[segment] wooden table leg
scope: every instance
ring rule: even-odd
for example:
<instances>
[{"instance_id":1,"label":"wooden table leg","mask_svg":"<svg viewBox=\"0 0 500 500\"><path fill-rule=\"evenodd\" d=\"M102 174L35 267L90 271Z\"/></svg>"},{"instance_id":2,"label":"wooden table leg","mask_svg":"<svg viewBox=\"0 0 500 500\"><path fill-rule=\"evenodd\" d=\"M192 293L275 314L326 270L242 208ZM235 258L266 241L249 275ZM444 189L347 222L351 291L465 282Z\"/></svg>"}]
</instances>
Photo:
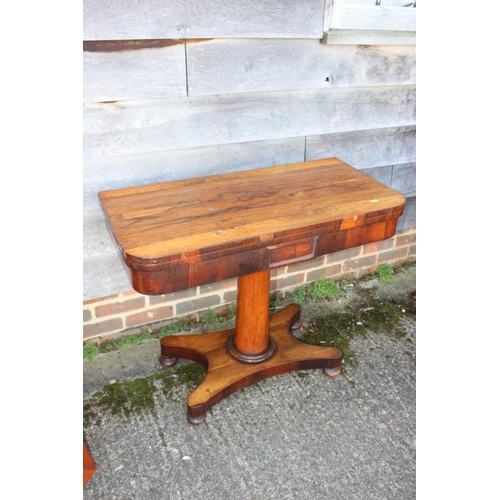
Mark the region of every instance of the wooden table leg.
<instances>
[{"instance_id":1,"label":"wooden table leg","mask_svg":"<svg viewBox=\"0 0 500 500\"><path fill-rule=\"evenodd\" d=\"M191 424L202 424L205 420L207 411L224 398L242 388L268 377L304 369L323 368L326 375L333 377L339 375L342 353L338 348L309 345L295 338L290 331L300 320L300 305L291 304L275 314L269 316L270 271L263 271L238 278L238 291L236 328L208 334L196 335L166 336L161 339L161 351L160 362L165 366L172 366L178 358L190 359L203 365L207 371L205 380L189 395L187 417Z\"/></svg>"}]
</instances>

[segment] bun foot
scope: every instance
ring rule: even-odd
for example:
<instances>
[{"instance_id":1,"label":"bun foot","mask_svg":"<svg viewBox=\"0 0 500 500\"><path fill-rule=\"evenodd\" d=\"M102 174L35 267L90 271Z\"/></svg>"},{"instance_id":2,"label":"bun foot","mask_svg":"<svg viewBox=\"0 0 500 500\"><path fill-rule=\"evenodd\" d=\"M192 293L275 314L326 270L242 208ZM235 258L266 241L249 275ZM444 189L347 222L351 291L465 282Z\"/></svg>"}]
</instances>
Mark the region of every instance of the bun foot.
<instances>
[{"instance_id":1,"label":"bun foot","mask_svg":"<svg viewBox=\"0 0 500 500\"><path fill-rule=\"evenodd\" d=\"M189 423L195 425L199 425L205 422L206 417L206 413L203 414L197 417L193 417L189 415L189 412L187 415L187 419Z\"/></svg>"},{"instance_id":2,"label":"bun foot","mask_svg":"<svg viewBox=\"0 0 500 500\"><path fill-rule=\"evenodd\" d=\"M179 358L172 358L161 356L160 355L159 360L160 364L165 367L171 367L175 365L177 363L178 359Z\"/></svg>"},{"instance_id":3,"label":"bun foot","mask_svg":"<svg viewBox=\"0 0 500 500\"><path fill-rule=\"evenodd\" d=\"M341 371L340 365L339 367L333 368L324 368L323 370L324 374L331 378L333 378L339 375L340 375Z\"/></svg>"}]
</instances>

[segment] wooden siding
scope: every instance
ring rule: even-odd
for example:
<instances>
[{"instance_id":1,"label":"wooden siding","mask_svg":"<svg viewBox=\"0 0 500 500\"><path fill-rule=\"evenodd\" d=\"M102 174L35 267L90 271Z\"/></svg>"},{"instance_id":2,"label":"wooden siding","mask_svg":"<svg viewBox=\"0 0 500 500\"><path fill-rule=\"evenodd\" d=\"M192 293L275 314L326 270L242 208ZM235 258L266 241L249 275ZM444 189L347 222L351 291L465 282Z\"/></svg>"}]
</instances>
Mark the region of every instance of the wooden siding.
<instances>
[{"instance_id":1,"label":"wooden siding","mask_svg":"<svg viewBox=\"0 0 500 500\"><path fill-rule=\"evenodd\" d=\"M84 159L106 157L260 140L278 139L365 129L407 125L415 124L415 86L395 86L391 87L363 87L260 93L237 94L149 100L123 101L112 103L93 103L84 105Z\"/></svg>"},{"instance_id":2,"label":"wooden siding","mask_svg":"<svg viewBox=\"0 0 500 500\"><path fill-rule=\"evenodd\" d=\"M301 39L295 40L266 39L262 40L217 40L198 41L160 40L83 42L84 102L103 102L133 99L142 99L268 91L304 89L325 89L337 87L405 85L416 84L416 48L411 46L386 46L326 45L314 40ZM187 73L189 77L189 87L187 87Z\"/></svg>"},{"instance_id":3,"label":"wooden siding","mask_svg":"<svg viewBox=\"0 0 500 500\"><path fill-rule=\"evenodd\" d=\"M150 41L116 42L111 41L83 42L83 98L84 102L112 101L130 99L184 96L186 92L185 47L183 41L165 40Z\"/></svg>"},{"instance_id":4,"label":"wooden siding","mask_svg":"<svg viewBox=\"0 0 500 500\"><path fill-rule=\"evenodd\" d=\"M413 124L408 126L385 128L377 128L333 134L329 134L307 137L306 152L306 160L310 160L331 157L337 157L349 164L359 169L363 169L395 164L412 162L416 161L416 128Z\"/></svg>"},{"instance_id":5,"label":"wooden siding","mask_svg":"<svg viewBox=\"0 0 500 500\"><path fill-rule=\"evenodd\" d=\"M304 137L299 137L265 141L259 141L211 146L114 157L104 157L84 161L84 210L98 208L99 204L97 195L99 191L199 176L201 171L205 175L209 175L277 165L281 163L296 163L304 160Z\"/></svg>"},{"instance_id":6,"label":"wooden siding","mask_svg":"<svg viewBox=\"0 0 500 500\"><path fill-rule=\"evenodd\" d=\"M147 2L134 0L83 0L83 40L98 40L192 38L321 38L323 33L324 15L324 0L209 0L151 0Z\"/></svg>"},{"instance_id":7,"label":"wooden siding","mask_svg":"<svg viewBox=\"0 0 500 500\"><path fill-rule=\"evenodd\" d=\"M415 47L407 44L359 46L354 44L328 45L322 43L324 0L256 0L252 2L218 0L213 2L170 0L155 0L148 3L84 0L83 163L83 300L111 295L132 289L105 227L103 214L98 204L97 193L103 190L336 156L408 197L407 207L398 224L399 230L415 226L416 189Z\"/></svg>"},{"instance_id":8,"label":"wooden siding","mask_svg":"<svg viewBox=\"0 0 500 500\"><path fill-rule=\"evenodd\" d=\"M354 87L400 85L415 85L415 47L407 46L386 46L326 45L314 40L216 40L200 43L186 43L187 64L189 77L189 96L208 95L218 93L227 93L303 89L325 89L337 87Z\"/></svg>"}]
</instances>

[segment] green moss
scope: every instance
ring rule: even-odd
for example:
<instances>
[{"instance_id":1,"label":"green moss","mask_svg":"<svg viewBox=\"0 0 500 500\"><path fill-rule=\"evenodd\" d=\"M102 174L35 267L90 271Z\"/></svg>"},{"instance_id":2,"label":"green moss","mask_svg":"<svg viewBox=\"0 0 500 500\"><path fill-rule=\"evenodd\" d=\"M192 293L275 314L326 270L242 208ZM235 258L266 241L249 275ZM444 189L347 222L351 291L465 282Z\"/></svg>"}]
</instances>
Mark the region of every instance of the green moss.
<instances>
[{"instance_id":1,"label":"green moss","mask_svg":"<svg viewBox=\"0 0 500 500\"><path fill-rule=\"evenodd\" d=\"M106 385L102 390L94 395L92 399L92 406L106 409L113 415L121 413L127 415L134 411L145 408L152 408L154 404L153 394L157 390L147 378L139 378L132 381Z\"/></svg>"},{"instance_id":2,"label":"green moss","mask_svg":"<svg viewBox=\"0 0 500 500\"><path fill-rule=\"evenodd\" d=\"M199 385L205 377L206 373L206 369L200 364L192 362L175 368L170 370L163 371L150 376L150 380L157 380L162 382L164 395L166 394L176 385L185 385L190 389L191 389Z\"/></svg>"},{"instance_id":3,"label":"green moss","mask_svg":"<svg viewBox=\"0 0 500 500\"><path fill-rule=\"evenodd\" d=\"M353 310L344 312L334 312L313 318L308 322L308 326L303 332L299 332L299 338L306 343L317 345L333 346L339 348L343 353L343 363L349 363L355 360L350 348L350 342L355 335L366 335L366 331L375 331L393 335L399 338L406 334L401 325L400 321L403 316L416 316L416 303L413 299L391 300L370 299L359 305Z\"/></svg>"},{"instance_id":4,"label":"green moss","mask_svg":"<svg viewBox=\"0 0 500 500\"><path fill-rule=\"evenodd\" d=\"M146 332L142 334L137 336L130 336L122 339L116 342L108 344L102 348L106 351L114 350L133 345L135 345L141 342L151 339L151 333Z\"/></svg>"},{"instance_id":5,"label":"green moss","mask_svg":"<svg viewBox=\"0 0 500 500\"><path fill-rule=\"evenodd\" d=\"M105 413L128 416L132 413L154 408L154 393L161 389L165 395L176 385L186 385L190 390L201 383L206 374L205 368L197 363L188 363L184 365L131 381L105 385L102 390L86 400L84 404L84 424L99 420L99 414Z\"/></svg>"}]
</instances>

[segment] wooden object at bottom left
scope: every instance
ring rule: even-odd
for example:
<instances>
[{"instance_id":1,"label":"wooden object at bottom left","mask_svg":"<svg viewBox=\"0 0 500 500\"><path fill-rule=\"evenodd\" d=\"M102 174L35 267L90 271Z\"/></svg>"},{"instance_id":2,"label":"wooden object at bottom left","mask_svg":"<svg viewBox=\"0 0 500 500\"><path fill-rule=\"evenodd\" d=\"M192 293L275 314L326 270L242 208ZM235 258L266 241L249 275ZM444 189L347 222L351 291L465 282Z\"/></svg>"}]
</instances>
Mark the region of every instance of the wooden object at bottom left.
<instances>
[{"instance_id":1,"label":"wooden object at bottom left","mask_svg":"<svg viewBox=\"0 0 500 500\"><path fill-rule=\"evenodd\" d=\"M96 465L84 441L83 443L83 485L85 485L97 469Z\"/></svg>"}]
</instances>

